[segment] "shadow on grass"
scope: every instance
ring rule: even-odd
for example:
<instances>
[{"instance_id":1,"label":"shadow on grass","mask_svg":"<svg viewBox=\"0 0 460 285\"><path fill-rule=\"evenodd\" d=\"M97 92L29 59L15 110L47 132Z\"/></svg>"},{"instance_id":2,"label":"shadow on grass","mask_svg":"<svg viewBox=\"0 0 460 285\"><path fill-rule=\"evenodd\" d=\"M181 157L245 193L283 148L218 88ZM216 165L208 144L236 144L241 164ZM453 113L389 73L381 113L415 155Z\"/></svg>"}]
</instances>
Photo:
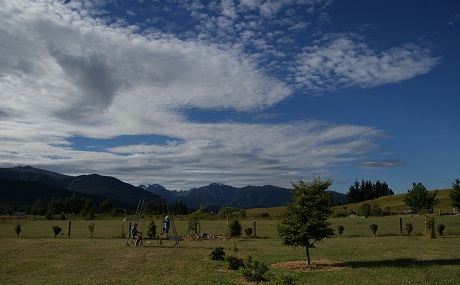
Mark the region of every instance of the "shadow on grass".
<instances>
[{"instance_id":1,"label":"shadow on grass","mask_svg":"<svg viewBox=\"0 0 460 285\"><path fill-rule=\"evenodd\" d=\"M368 268L391 267L399 267L403 268L410 267L421 267L451 265L460 265L460 258L448 259L421 260L409 258L403 258L401 259L388 260L372 261L346 262L345 263L346 266L354 268Z\"/></svg>"}]
</instances>

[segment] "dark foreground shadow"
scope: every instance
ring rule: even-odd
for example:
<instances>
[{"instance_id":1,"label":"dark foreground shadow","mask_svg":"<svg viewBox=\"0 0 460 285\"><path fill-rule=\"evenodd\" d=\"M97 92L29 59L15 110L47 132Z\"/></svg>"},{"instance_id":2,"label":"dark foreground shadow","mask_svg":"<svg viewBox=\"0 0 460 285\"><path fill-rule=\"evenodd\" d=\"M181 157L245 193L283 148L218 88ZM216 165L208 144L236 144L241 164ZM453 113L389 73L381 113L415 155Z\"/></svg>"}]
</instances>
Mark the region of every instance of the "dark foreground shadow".
<instances>
[{"instance_id":1,"label":"dark foreground shadow","mask_svg":"<svg viewBox=\"0 0 460 285\"><path fill-rule=\"evenodd\" d=\"M460 265L460 258L450 259L421 260L409 258L401 258L403 259L385 260L374 261L344 262L344 266L355 268L368 268L391 267L398 267L402 268L413 267L438 266L453 265Z\"/></svg>"}]
</instances>

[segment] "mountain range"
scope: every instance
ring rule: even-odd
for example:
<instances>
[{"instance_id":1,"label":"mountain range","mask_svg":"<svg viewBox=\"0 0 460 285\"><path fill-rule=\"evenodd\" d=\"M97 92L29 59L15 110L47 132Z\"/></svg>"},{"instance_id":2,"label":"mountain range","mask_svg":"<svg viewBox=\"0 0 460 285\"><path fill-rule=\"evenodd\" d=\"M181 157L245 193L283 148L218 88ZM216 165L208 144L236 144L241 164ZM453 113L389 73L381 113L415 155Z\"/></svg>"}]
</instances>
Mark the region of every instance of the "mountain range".
<instances>
[{"instance_id":1,"label":"mountain range","mask_svg":"<svg viewBox=\"0 0 460 285\"><path fill-rule=\"evenodd\" d=\"M70 176L28 166L9 168L0 168L0 204L7 205L15 205L32 204L38 197L47 202L51 197L62 198L68 197L74 193L81 196L91 197L96 205L101 201L107 198L111 198L114 206L129 209L136 209L140 198L164 198L171 203L182 202L190 209L196 209L204 205L207 209L217 210L223 206L228 206L245 209L283 206L291 201L292 194L290 189L268 185L264 186L248 186L241 188L215 183L203 187L186 190L169 190L158 184L154 184L134 186L112 177L95 174L75 176ZM346 202L346 194L331 191L334 201Z\"/></svg>"}]
</instances>

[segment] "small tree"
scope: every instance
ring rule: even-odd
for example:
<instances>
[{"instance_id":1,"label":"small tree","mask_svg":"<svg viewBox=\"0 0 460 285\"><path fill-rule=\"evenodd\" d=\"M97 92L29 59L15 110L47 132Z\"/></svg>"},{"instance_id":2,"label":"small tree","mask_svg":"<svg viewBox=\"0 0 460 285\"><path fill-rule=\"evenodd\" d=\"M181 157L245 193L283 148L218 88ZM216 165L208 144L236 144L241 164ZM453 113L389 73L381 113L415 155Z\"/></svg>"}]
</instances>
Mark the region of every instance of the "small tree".
<instances>
[{"instance_id":1,"label":"small tree","mask_svg":"<svg viewBox=\"0 0 460 285\"><path fill-rule=\"evenodd\" d=\"M95 213L93 208L90 208L87 215L86 216L86 220L93 220L95 217Z\"/></svg>"},{"instance_id":2,"label":"small tree","mask_svg":"<svg viewBox=\"0 0 460 285\"><path fill-rule=\"evenodd\" d=\"M445 225L443 224L438 224L437 229L439 236L443 236L443 232L445 229Z\"/></svg>"},{"instance_id":3,"label":"small tree","mask_svg":"<svg viewBox=\"0 0 460 285\"><path fill-rule=\"evenodd\" d=\"M457 178L453 184L452 185L452 189L449 194L451 202L452 207L456 208L458 212L459 209L460 211L460 179Z\"/></svg>"},{"instance_id":4,"label":"small tree","mask_svg":"<svg viewBox=\"0 0 460 285\"><path fill-rule=\"evenodd\" d=\"M149 225L147 231L147 235L152 238L156 236L156 231L157 227L154 220L152 220Z\"/></svg>"},{"instance_id":5,"label":"small tree","mask_svg":"<svg viewBox=\"0 0 460 285\"><path fill-rule=\"evenodd\" d=\"M248 227L249 228L245 228L244 231L248 238L249 237L252 235L253 231L253 229Z\"/></svg>"},{"instance_id":6,"label":"small tree","mask_svg":"<svg viewBox=\"0 0 460 285\"><path fill-rule=\"evenodd\" d=\"M332 183L331 179L323 181L320 177L315 176L312 182L306 183L300 179L298 183L291 183L294 188L292 192L292 203L287 205L283 216L277 227L283 244L289 246L296 247L301 246L305 247L305 252L308 266L311 262L309 248L315 248L315 243L335 234L327 219L332 214L330 202L330 195L325 192Z\"/></svg>"},{"instance_id":7,"label":"small tree","mask_svg":"<svg viewBox=\"0 0 460 285\"><path fill-rule=\"evenodd\" d=\"M376 236L377 228L378 230L378 225L376 224L372 224L371 223L370 228L372 232L374 237Z\"/></svg>"},{"instance_id":8,"label":"small tree","mask_svg":"<svg viewBox=\"0 0 460 285\"><path fill-rule=\"evenodd\" d=\"M371 211L372 207L371 204L367 203L363 203L365 204L362 204L361 208L362 214L363 216L368 217L371 215Z\"/></svg>"},{"instance_id":9,"label":"small tree","mask_svg":"<svg viewBox=\"0 0 460 285\"><path fill-rule=\"evenodd\" d=\"M189 215L188 220L188 230L190 235L193 233L194 236L198 236L198 234L196 226L200 219L204 217L205 213L205 209L204 206L200 206L200 208L194 212Z\"/></svg>"},{"instance_id":10,"label":"small tree","mask_svg":"<svg viewBox=\"0 0 460 285\"><path fill-rule=\"evenodd\" d=\"M338 225L337 228L337 230L339 234L339 236L343 236L342 235L344 231L344 226L342 225Z\"/></svg>"},{"instance_id":11,"label":"small tree","mask_svg":"<svg viewBox=\"0 0 460 285\"><path fill-rule=\"evenodd\" d=\"M425 216L425 237L431 239L435 238L435 220L433 216Z\"/></svg>"},{"instance_id":12,"label":"small tree","mask_svg":"<svg viewBox=\"0 0 460 285\"><path fill-rule=\"evenodd\" d=\"M236 219L233 219L230 224L230 236L233 237L237 237L241 236L242 232L242 227L240 221Z\"/></svg>"},{"instance_id":13,"label":"small tree","mask_svg":"<svg viewBox=\"0 0 460 285\"><path fill-rule=\"evenodd\" d=\"M58 226L53 226L52 229L53 229L54 237L56 238L59 233L61 233L62 230L63 229Z\"/></svg>"},{"instance_id":14,"label":"small tree","mask_svg":"<svg viewBox=\"0 0 460 285\"><path fill-rule=\"evenodd\" d=\"M377 200L372 206L371 212L372 216L377 217L381 216L383 215L383 211L380 206L380 205Z\"/></svg>"},{"instance_id":15,"label":"small tree","mask_svg":"<svg viewBox=\"0 0 460 285\"><path fill-rule=\"evenodd\" d=\"M18 238L19 238L19 236L21 232L21 227L18 223L15 227L15 231Z\"/></svg>"},{"instance_id":16,"label":"small tree","mask_svg":"<svg viewBox=\"0 0 460 285\"><path fill-rule=\"evenodd\" d=\"M95 223L92 223L88 225L88 228L90 232L90 237L92 238L94 233Z\"/></svg>"},{"instance_id":17,"label":"small tree","mask_svg":"<svg viewBox=\"0 0 460 285\"><path fill-rule=\"evenodd\" d=\"M45 219L48 220L52 220L53 218L52 212L49 210L45 213Z\"/></svg>"},{"instance_id":18,"label":"small tree","mask_svg":"<svg viewBox=\"0 0 460 285\"><path fill-rule=\"evenodd\" d=\"M413 226L412 223L406 223L405 228L406 231L409 236L413 230Z\"/></svg>"},{"instance_id":19,"label":"small tree","mask_svg":"<svg viewBox=\"0 0 460 285\"><path fill-rule=\"evenodd\" d=\"M246 281L253 282L257 282L263 281L265 280L264 275L268 270L268 266L261 262L256 259L252 258L252 256L247 256L244 260L244 265L239 269Z\"/></svg>"},{"instance_id":20,"label":"small tree","mask_svg":"<svg viewBox=\"0 0 460 285\"><path fill-rule=\"evenodd\" d=\"M214 248L213 249L208 257L212 260L223 260L225 259L225 255L224 248L222 246L218 246Z\"/></svg>"},{"instance_id":21,"label":"small tree","mask_svg":"<svg viewBox=\"0 0 460 285\"><path fill-rule=\"evenodd\" d=\"M404 200L404 201L408 206L413 208L421 215L422 212L426 212L432 209L434 205L439 204L439 199L436 198L437 194L437 189L435 192L431 193L427 190L423 184L419 182L420 183L413 183L413 188L408 190L408 193Z\"/></svg>"},{"instance_id":22,"label":"small tree","mask_svg":"<svg viewBox=\"0 0 460 285\"><path fill-rule=\"evenodd\" d=\"M246 214L244 210L232 207L228 207L224 206L220 208L218 212L218 217L223 218L227 220L227 237L229 237L230 224L230 220L237 216L244 218Z\"/></svg>"}]
</instances>

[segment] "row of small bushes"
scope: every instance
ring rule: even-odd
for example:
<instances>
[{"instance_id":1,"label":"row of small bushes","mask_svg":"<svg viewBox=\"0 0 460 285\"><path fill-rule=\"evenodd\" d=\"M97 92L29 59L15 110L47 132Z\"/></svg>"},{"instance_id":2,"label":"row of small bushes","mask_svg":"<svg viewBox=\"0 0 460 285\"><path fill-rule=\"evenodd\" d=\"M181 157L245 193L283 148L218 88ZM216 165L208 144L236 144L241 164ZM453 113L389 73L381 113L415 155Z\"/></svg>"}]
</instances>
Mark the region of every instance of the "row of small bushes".
<instances>
[{"instance_id":1,"label":"row of small bushes","mask_svg":"<svg viewBox=\"0 0 460 285\"><path fill-rule=\"evenodd\" d=\"M443 224L438 224L436 228L439 235L439 236L443 236L443 233L445 229L445 225ZM405 228L406 231L408 235L410 235L414 228L412 223L406 223ZM371 224L370 226L373 236L375 236L378 229L378 225L376 224ZM343 235L344 229L343 225L338 225L337 227L337 231L340 237L341 236Z\"/></svg>"},{"instance_id":2,"label":"row of small bushes","mask_svg":"<svg viewBox=\"0 0 460 285\"><path fill-rule=\"evenodd\" d=\"M58 226L52 226L52 230L56 239L57 235L62 234L62 228ZM21 225L17 224L14 229L18 239L22 230ZM88 225L89 233L90 231L90 236L93 237L95 225L96 224L92 223Z\"/></svg>"}]
</instances>

